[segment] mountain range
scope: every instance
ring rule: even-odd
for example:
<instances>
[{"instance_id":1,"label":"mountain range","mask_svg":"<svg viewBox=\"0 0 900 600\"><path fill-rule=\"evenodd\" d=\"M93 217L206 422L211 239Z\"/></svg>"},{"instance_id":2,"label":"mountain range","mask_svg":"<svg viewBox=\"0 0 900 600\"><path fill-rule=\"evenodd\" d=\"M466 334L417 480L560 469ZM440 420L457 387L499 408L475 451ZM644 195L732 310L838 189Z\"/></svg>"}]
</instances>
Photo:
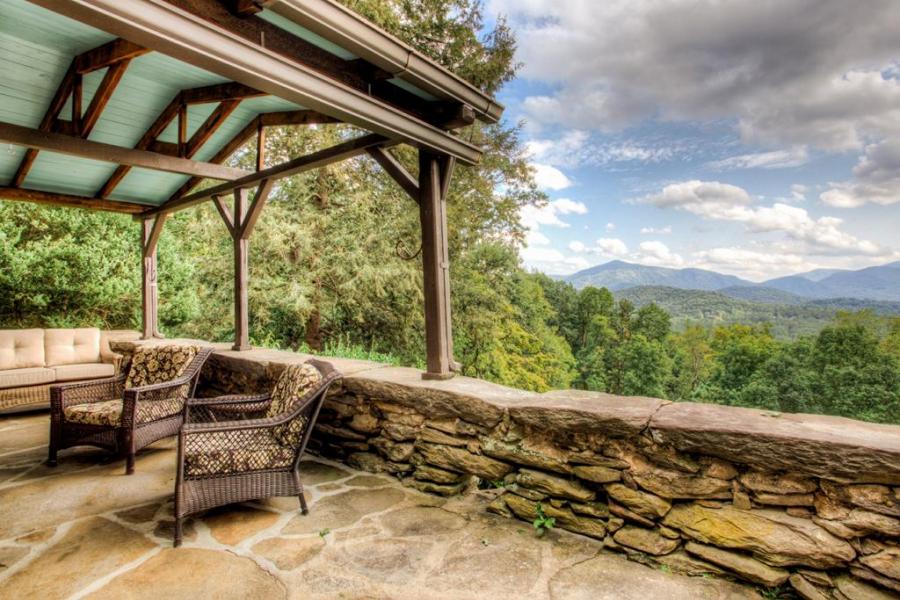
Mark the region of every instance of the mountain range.
<instances>
[{"instance_id":1,"label":"mountain range","mask_svg":"<svg viewBox=\"0 0 900 600\"><path fill-rule=\"evenodd\" d=\"M580 289L587 286L604 287L614 292L636 287L657 286L687 290L713 291L726 296L752 302L787 305L804 304L814 300L851 299L874 301L900 302L900 261L856 270L819 269L756 283L734 276L696 268L677 269L647 266L616 260L592 267L562 278Z\"/></svg>"}]
</instances>

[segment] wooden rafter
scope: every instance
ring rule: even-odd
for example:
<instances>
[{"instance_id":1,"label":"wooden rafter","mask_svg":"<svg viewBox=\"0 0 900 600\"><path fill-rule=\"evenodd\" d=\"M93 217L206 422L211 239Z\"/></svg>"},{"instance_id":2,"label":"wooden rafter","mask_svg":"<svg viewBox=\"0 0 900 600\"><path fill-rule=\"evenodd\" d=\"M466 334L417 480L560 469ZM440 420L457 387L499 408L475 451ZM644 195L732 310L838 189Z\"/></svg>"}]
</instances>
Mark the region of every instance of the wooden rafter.
<instances>
[{"instance_id":1,"label":"wooden rafter","mask_svg":"<svg viewBox=\"0 0 900 600\"><path fill-rule=\"evenodd\" d=\"M88 159L175 173L226 180L233 180L249 175L247 171L216 164L165 155L145 150L131 149L109 144L86 140L76 137L58 133L36 130L8 123L0 122L0 142L41 149Z\"/></svg>"},{"instance_id":2,"label":"wooden rafter","mask_svg":"<svg viewBox=\"0 0 900 600\"><path fill-rule=\"evenodd\" d=\"M60 131L64 130L87 137L99 118L131 59L149 52L147 49L122 39L117 39L79 55L74 58L58 87L38 127L42 131ZM82 115L81 98L82 75L109 67L86 112ZM12 187L21 187L38 155L38 150L29 147L22 159L11 182ZM58 119L63 107L70 96L72 99L73 117L70 122Z\"/></svg>"},{"instance_id":3,"label":"wooden rafter","mask_svg":"<svg viewBox=\"0 0 900 600\"><path fill-rule=\"evenodd\" d=\"M242 99L264 95L261 91L240 84L229 82L185 90L176 94L145 132L135 146L137 150L153 150L167 154L171 154L188 158L192 157L233 111ZM220 102L219 106L189 141L185 142L185 148L180 153L178 148L173 153L171 148L157 139L175 118L179 116L187 105ZM107 198L130 171L130 166L120 164L96 193L98 198ZM229 103L223 108L224 103Z\"/></svg>"}]
</instances>

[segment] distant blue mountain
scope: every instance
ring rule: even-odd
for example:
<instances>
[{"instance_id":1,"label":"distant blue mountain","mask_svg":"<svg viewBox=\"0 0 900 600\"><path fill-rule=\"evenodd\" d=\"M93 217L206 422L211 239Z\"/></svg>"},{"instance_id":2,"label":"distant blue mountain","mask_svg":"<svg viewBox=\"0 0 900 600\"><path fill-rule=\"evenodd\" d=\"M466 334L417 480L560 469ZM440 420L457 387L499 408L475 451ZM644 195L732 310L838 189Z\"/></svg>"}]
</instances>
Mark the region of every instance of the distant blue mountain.
<instances>
[{"instance_id":1,"label":"distant blue mountain","mask_svg":"<svg viewBox=\"0 0 900 600\"><path fill-rule=\"evenodd\" d=\"M840 298L847 298L900 302L900 261L878 266L855 270L821 269L756 283L733 276L702 269L675 269L640 265L617 260L589 268L562 278L578 288L589 286L602 287L615 291L641 286L666 286L671 288L719 292L730 297L757 302L776 304L799 304L812 299L818 300Z\"/></svg>"},{"instance_id":2,"label":"distant blue mountain","mask_svg":"<svg viewBox=\"0 0 900 600\"><path fill-rule=\"evenodd\" d=\"M753 283L734 276L721 274L711 271L692 268L680 269L646 266L616 260L586 269L564 278L578 289L588 286L603 287L615 291L638 286L665 286L677 288L711 291L734 286L753 286Z\"/></svg>"}]
</instances>

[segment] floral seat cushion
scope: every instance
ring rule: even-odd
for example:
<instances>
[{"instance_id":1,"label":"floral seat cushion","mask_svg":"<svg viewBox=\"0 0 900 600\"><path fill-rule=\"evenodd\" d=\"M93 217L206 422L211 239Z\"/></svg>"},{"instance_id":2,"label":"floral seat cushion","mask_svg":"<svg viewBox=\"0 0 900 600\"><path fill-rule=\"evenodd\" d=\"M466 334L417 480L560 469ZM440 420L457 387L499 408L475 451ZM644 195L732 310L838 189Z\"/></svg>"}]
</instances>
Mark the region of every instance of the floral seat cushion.
<instances>
[{"instance_id":1,"label":"floral seat cushion","mask_svg":"<svg viewBox=\"0 0 900 600\"><path fill-rule=\"evenodd\" d=\"M114 399L105 401L71 405L64 409L65 421L84 424L116 427L120 425L123 406L123 401L119 399ZM140 424L179 414L182 410L184 401L177 398L138 402L136 409L135 422Z\"/></svg>"},{"instance_id":2,"label":"floral seat cushion","mask_svg":"<svg viewBox=\"0 0 900 600\"><path fill-rule=\"evenodd\" d=\"M293 410L301 399L323 379L321 374L311 363L303 363L288 366L282 373L275 386L266 415L267 418L276 417ZM293 449L298 449L307 420L303 414L287 423L272 428L272 434L276 441Z\"/></svg>"},{"instance_id":3,"label":"floral seat cushion","mask_svg":"<svg viewBox=\"0 0 900 600\"><path fill-rule=\"evenodd\" d=\"M195 434L190 436L184 459L185 475L189 477L219 475L289 467L294 461L294 450L281 444L273 438L269 430L246 430L239 432L215 432Z\"/></svg>"}]
</instances>

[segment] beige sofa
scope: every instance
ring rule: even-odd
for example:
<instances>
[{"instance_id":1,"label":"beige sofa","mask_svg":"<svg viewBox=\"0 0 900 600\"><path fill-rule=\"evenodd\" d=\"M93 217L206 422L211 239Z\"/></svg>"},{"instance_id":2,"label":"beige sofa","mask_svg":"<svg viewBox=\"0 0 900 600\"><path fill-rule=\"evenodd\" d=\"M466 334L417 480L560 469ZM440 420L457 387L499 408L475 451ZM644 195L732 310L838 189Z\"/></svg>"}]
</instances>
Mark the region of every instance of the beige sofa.
<instances>
[{"instance_id":1,"label":"beige sofa","mask_svg":"<svg viewBox=\"0 0 900 600\"><path fill-rule=\"evenodd\" d=\"M96 328L78 328L74 329L38 329L0 330L0 413L13 412L49 407L50 387L54 383L110 377L117 374L121 356L111 351L108 344L111 339L138 339L139 333L131 331L114 331L102 332Z\"/></svg>"}]
</instances>

